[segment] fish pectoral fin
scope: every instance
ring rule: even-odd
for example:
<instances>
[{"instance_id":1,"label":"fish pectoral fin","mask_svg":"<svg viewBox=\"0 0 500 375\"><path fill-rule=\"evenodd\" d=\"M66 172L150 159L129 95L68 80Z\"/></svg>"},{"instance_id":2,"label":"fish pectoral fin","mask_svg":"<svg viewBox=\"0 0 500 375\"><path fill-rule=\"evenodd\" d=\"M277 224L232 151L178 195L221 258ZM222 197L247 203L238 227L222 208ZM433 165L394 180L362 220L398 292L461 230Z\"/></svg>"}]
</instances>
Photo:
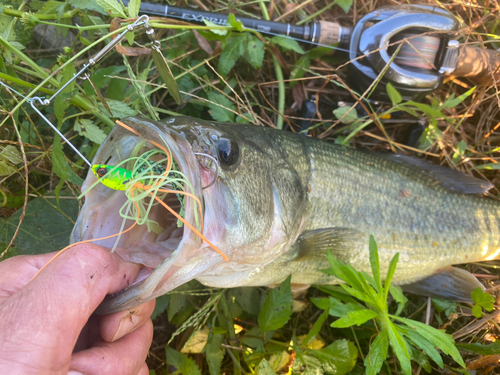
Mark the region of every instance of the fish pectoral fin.
<instances>
[{"instance_id":1,"label":"fish pectoral fin","mask_svg":"<svg viewBox=\"0 0 500 375\"><path fill-rule=\"evenodd\" d=\"M433 179L443 187L454 192L469 194L481 194L485 193L493 187L491 183L465 174L453 169L431 163L416 157L400 154L392 154L387 157L397 163L410 165L415 167L423 174Z\"/></svg>"},{"instance_id":2,"label":"fish pectoral fin","mask_svg":"<svg viewBox=\"0 0 500 375\"><path fill-rule=\"evenodd\" d=\"M479 282L475 276L465 270L448 266L440 272L425 278L414 283L401 286L404 291L416 294L438 298L468 302L473 302L471 298L471 294L474 289L478 287L485 289L483 285Z\"/></svg>"},{"instance_id":3,"label":"fish pectoral fin","mask_svg":"<svg viewBox=\"0 0 500 375\"><path fill-rule=\"evenodd\" d=\"M294 261L302 261L307 258L312 259L320 258L326 260L326 253L328 249L338 260L347 261L355 248L365 247L369 240L369 236L358 230L350 228L323 228L304 232L297 240L295 244L296 250L296 256Z\"/></svg>"}]
</instances>

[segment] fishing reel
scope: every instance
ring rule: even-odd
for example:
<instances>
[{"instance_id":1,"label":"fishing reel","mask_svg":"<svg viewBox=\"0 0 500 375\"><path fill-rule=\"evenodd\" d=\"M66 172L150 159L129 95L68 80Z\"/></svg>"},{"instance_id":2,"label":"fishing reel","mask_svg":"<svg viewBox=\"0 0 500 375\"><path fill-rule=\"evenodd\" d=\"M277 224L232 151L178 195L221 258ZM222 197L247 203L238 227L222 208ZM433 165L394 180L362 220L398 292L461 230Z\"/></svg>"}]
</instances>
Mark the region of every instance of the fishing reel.
<instances>
[{"instance_id":1,"label":"fishing reel","mask_svg":"<svg viewBox=\"0 0 500 375\"><path fill-rule=\"evenodd\" d=\"M349 57L352 62L349 84L361 94L381 77L376 89L369 98L372 99L390 102L385 87L389 81L405 100L418 100L434 90L441 84L445 75L453 72L456 68L459 55L459 42L450 38L458 31L460 25L458 20L448 12L439 8L423 5L400 5L383 7L363 17L352 30L349 52Z\"/></svg>"}]
</instances>

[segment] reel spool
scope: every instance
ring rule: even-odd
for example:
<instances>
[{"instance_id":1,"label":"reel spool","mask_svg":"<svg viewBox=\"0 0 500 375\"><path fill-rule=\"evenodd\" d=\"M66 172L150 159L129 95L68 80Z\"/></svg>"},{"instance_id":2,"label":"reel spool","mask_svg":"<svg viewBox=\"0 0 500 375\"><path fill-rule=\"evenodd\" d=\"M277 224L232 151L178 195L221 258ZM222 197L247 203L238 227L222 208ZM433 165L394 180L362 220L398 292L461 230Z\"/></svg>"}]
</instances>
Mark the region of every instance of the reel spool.
<instances>
[{"instance_id":1,"label":"reel spool","mask_svg":"<svg viewBox=\"0 0 500 375\"><path fill-rule=\"evenodd\" d=\"M376 89L369 98L374 100L390 101L385 90L385 85L389 82L395 87L405 100L417 100L434 90L439 86L443 78L443 74L455 68L458 55L458 42L450 39L453 33L459 29L459 22L455 17L446 11L434 7L422 5L385 6L363 17L353 29L349 53L351 61L350 83L359 93L363 93L377 78L380 73L386 70ZM364 58L355 60L364 54Z\"/></svg>"}]
</instances>

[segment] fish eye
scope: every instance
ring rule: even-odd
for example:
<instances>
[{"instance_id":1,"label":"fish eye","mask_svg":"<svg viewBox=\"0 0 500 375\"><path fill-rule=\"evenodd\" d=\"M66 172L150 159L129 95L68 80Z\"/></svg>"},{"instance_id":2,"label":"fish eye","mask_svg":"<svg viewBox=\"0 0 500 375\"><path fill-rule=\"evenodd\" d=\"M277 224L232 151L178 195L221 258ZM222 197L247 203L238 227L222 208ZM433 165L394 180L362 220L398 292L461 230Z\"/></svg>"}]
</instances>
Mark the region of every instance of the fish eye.
<instances>
[{"instance_id":1,"label":"fish eye","mask_svg":"<svg viewBox=\"0 0 500 375\"><path fill-rule=\"evenodd\" d=\"M221 164L221 166L232 166L238 162L240 153L239 147L236 141L225 138L219 138L217 142L218 157Z\"/></svg>"},{"instance_id":2,"label":"fish eye","mask_svg":"<svg viewBox=\"0 0 500 375\"><path fill-rule=\"evenodd\" d=\"M107 171L107 169L103 167L99 167L101 168L98 168L96 172L99 177L101 178L106 175Z\"/></svg>"}]
</instances>

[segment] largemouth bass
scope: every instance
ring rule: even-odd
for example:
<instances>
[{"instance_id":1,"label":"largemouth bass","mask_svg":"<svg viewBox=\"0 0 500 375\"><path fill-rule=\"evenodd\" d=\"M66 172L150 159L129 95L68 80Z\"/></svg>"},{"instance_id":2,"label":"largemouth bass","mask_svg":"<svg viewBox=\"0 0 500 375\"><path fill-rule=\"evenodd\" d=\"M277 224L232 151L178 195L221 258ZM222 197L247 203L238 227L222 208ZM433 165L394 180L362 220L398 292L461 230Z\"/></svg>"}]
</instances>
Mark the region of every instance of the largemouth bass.
<instances>
[{"instance_id":1,"label":"largemouth bass","mask_svg":"<svg viewBox=\"0 0 500 375\"><path fill-rule=\"evenodd\" d=\"M106 299L99 309L99 314L118 311L155 298L193 279L212 287L263 286L279 283L291 274L294 284L324 284L337 282L334 278L318 270L330 267L325 255L328 249L341 261L348 262L357 270L370 272L368 250L369 234L374 235L378 245L382 274L386 273L391 258L399 251L399 262L393 281L401 285L410 285L410 290L426 294L467 299L472 289L480 285L470 273L449 266L456 264L494 259L500 254L500 202L478 195L492 188L491 184L444 167L436 166L412 157L363 152L278 130L250 125L216 124L187 117L172 118L157 122L133 116L123 121L139 133L141 138L118 126L113 129L95 156L93 163L115 165L129 157L133 149L143 141L144 151L156 147L144 140L167 143L178 166L193 185L193 193L203 202L204 236L228 257L227 262L188 227L177 228L176 222L162 206L156 206L149 216L163 228L160 233L138 226L122 235L117 250L123 258L144 265L136 283L127 289ZM103 237L120 232L122 221L117 211L126 200L124 193L99 184L89 192L72 234L73 242ZM194 225L195 200L186 198L185 219ZM96 181L96 177L89 171L83 190ZM209 154L219 161L218 175L213 161L196 153ZM112 248L115 238L95 243ZM215 184L202 190L215 179Z\"/></svg>"}]
</instances>

